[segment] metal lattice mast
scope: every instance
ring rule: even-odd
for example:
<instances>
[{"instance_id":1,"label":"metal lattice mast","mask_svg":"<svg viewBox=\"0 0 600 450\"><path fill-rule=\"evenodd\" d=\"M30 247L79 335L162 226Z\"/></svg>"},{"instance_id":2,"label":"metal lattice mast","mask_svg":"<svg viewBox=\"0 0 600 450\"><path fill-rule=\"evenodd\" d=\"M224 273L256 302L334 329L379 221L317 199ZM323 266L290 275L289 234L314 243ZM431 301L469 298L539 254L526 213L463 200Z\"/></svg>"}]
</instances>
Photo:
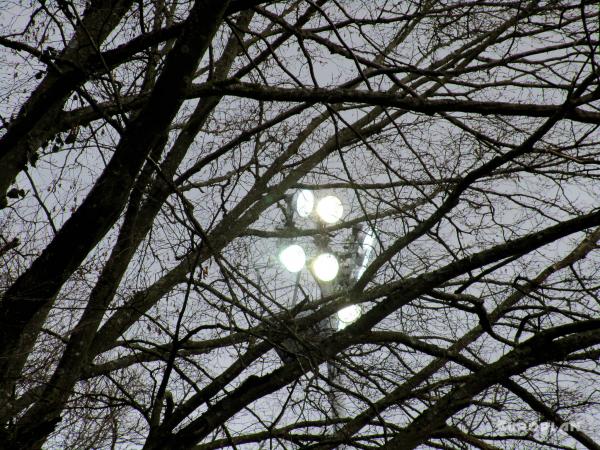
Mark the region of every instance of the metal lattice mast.
<instances>
[{"instance_id":1,"label":"metal lattice mast","mask_svg":"<svg viewBox=\"0 0 600 450\"><path fill-rule=\"evenodd\" d=\"M340 253L332 249L328 226L340 220L343 213L343 208L339 199L332 195L322 198L314 212L314 195L307 191L301 191L295 195L297 207L294 207L294 196L287 196L284 211L283 229L291 236L289 232L296 229L295 221L296 215L303 218L319 216L316 222L318 231L314 237L318 255L313 261L311 273L319 286L322 298L347 291L365 271L376 240L374 228L369 227L355 226ZM338 366L335 361L328 361L326 378L329 385L327 396L330 406L332 421L331 431L334 435L340 428L340 421L344 416L344 406L338 387L342 382ZM326 318L311 329L318 341L326 339L357 319L362 313L360 305L351 305L342 309L335 315ZM293 242L293 238L287 238L287 245L280 253L280 261L290 272L297 273L291 308L296 307L297 295L300 286L300 272L307 262L304 248ZM282 348L277 351L284 363L294 357L302 344L290 339L282 341ZM320 269L317 264L320 260L325 263ZM322 208L323 202L328 203Z\"/></svg>"}]
</instances>

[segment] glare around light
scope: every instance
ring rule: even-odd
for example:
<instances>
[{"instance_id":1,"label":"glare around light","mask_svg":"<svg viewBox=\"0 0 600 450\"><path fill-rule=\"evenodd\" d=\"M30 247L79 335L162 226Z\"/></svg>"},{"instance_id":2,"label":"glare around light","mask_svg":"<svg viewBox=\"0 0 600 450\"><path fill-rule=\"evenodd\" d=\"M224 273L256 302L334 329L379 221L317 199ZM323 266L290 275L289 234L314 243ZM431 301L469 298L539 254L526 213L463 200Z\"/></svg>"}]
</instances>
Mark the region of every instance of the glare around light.
<instances>
[{"instance_id":1,"label":"glare around light","mask_svg":"<svg viewBox=\"0 0 600 450\"><path fill-rule=\"evenodd\" d=\"M300 217L308 217L311 213L314 207L314 196L312 192L308 190L301 190L297 192L296 201L296 211Z\"/></svg>"},{"instance_id":2,"label":"glare around light","mask_svg":"<svg viewBox=\"0 0 600 450\"><path fill-rule=\"evenodd\" d=\"M293 273L299 272L304 266L306 261L306 256L304 251L302 247L296 244L294 244L287 247L279 253L279 258L281 262L287 270Z\"/></svg>"},{"instance_id":3,"label":"glare around light","mask_svg":"<svg viewBox=\"0 0 600 450\"><path fill-rule=\"evenodd\" d=\"M365 253L370 253L373 248L375 241L375 233L373 229L369 228L365 235L365 237L362 244L362 248Z\"/></svg>"},{"instance_id":4,"label":"glare around light","mask_svg":"<svg viewBox=\"0 0 600 450\"><path fill-rule=\"evenodd\" d=\"M340 324L339 328L343 328L347 325L357 320L361 315L361 310L360 306L356 305L351 305L342 309L337 313Z\"/></svg>"},{"instance_id":5,"label":"glare around light","mask_svg":"<svg viewBox=\"0 0 600 450\"><path fill-rule=\"evenodd\" d=\"M362 245L363 259L361 264L358 270L356 275L356 279L360 279L360 278L365 272L369 262L370 256L374 248L376 242L375 231L374 229L370 228L367 232L364 238Z\"/></svg>"},{"instance_id":6,"label":"glare around light","mask_svg":"<svg viewBox=\"0 0 600 450\"><path fill-rule=\"evenodd\" d=\"M333 224L341 219L343 214L343 206L339 198L332 196L326 196L319 201L316 208L317 213L320 218L325 222L329 224Z\"/></svg>"},{"instance_id":7,"label":"glare around light","mask_svg":"<svg viewBox=\"0 0 600 450\"><path fill-rule=\"evenodd\" d=\"M339 264L335 256L331 254L327 253L322 253L313 261L312 268L315 275L319 280L326 282L333 280L337 275L339 268Z\"/></svg>"}]
</instances>

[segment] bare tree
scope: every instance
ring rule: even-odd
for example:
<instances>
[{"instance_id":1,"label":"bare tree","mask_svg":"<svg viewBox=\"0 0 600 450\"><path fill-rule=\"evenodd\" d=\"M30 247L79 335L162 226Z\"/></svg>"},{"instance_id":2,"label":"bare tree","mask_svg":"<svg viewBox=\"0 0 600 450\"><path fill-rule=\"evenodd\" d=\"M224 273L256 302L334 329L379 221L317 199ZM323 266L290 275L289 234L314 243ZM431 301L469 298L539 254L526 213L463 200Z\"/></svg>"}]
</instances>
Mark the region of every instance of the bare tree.
<instances>
[{"instance_id":1,"label":"bare tree","mask_svg":"<svg viewBox=\"0 0 600 450\"><path fill-rule=\"evenodd\" d=\"M596 1L517 1L201 0L64 0L2 4L0 48L0 215L0 441L6 449L73 448L215 449L220 448L576 448L598 449L600 325L599 271L600 83L598 55L600 12ZM291 241L344 254L360 229L376 230L373 259L344 283L318 284L308 269L291 276L276 259L280 246ZM340 196L346 208L341 221L330 225L290 219L290 208L299 189ZM352 304L361 306L362 315L344 328L325 331L317 326Z\"/></svg>"}]
</instances>

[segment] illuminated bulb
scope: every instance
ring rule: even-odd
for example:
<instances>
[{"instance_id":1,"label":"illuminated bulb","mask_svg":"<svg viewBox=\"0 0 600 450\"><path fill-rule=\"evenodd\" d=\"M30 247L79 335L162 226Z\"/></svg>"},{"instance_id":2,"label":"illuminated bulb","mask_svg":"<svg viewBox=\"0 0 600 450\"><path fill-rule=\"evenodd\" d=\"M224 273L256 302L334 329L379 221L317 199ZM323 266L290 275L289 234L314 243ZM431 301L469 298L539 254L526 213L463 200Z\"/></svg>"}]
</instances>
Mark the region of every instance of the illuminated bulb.
<instances>
[{"instance_id":1,"label":"illuminated bulb","mask_svg":"<svg viewBox=\"0 0 600 450\"><path fill-rule=\"evenodd\" d=\"M296 202L296 211L300 217L308 217L311 213L313 209L314 205L314 196L312 192L308 190L301 190L297 193Z\"/></svg>"},{"instance_id":2,"label":"illuminated bulb","mask_svg":"<svg viewBox=\"0 0 600 450\"><path fill-rule=\"evenodd\" d=\"M331 254L327 253L322 253L313 261L312 268L315 275L319 280L326 282L333 280L336 276L338 272L339 268L339 264L335 256Z\"/></svg>"},{"instance_id":3,"label":"illuminated bulb","mask_svg":"<svg viewBox=\"0 0 600 450\"><path fill-rule=\"evenodd\" d=\"M360 306L356 305L351 305L342 309L337 313L340 324L340 328L344 328L347 325L352 323L358 319L361 314L361 310Z\"/></svg>"},{"instance_id":4,"label":"illuminated bulb","mask_svg":"<svg viewBox=\"0 0 600 450\"><path fill-rule=\"evenodd\" d=\"M299 272L303 268L305 264L306 258L305 253L302 247L296 244L294 244L287 247L279 253L279 258L281 262L287 270L293 273Z\"/></svg>"},{"instance_id":5,"label":"illuminated bulb","mask_svg":"<svg viewBox=\"0 0 600 450\"><path fill-rule=\"evenodd\" d=\"M317 205L316 210L318 215L324 222L328 224L332 224L340 220L343 214L343 206L339 198L332 196L326 196L319 201Z\"/></svg>"}]
</instances>

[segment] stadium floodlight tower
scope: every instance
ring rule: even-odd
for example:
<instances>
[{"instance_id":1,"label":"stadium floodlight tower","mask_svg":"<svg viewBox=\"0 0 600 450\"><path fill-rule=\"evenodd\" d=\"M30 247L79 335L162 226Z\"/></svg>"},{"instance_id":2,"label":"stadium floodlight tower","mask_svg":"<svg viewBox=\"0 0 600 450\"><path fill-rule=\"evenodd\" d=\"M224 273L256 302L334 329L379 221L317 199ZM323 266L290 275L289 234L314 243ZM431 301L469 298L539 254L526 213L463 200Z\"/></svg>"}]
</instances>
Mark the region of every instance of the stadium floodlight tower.
<instances>
[{"instance_id":1,"label":"stadium floodlight tower","mask_svg":"<svg viewBox=\"0 0 600 450\"><path fill-rule=\"evenodd\" d=\"M319 286L322 296L328 296L349 288L365 271L377 240L374 229L370 226L353 226L351 235L345 245L343 252L332 251L330 244L330 234L335 231L331 226L341 221L344 215L344 208L341 200L333 195L327 195L317 200L311 190L299 190L292 196L288 196L285 213L285 228L289 231L295 230L295 217L311 220L317 229L314 238L316 245L316 255L307 256L307 251L293 239L282 246L279 255L280 262L289 272L298 274L292 302L295 307L301 272L306 266ZM317 325L315 331L322 337L344 328L358 319L362 313L361 305L350 305L339 310L335 317L326 318ZM341 417L344 409L333 387L328 395L335 419ZM338 370L334 363L327 363L328 377L333 386L339 381ZM287 358L281 353L282 359Z\"/></svg>"}]
</instances>

